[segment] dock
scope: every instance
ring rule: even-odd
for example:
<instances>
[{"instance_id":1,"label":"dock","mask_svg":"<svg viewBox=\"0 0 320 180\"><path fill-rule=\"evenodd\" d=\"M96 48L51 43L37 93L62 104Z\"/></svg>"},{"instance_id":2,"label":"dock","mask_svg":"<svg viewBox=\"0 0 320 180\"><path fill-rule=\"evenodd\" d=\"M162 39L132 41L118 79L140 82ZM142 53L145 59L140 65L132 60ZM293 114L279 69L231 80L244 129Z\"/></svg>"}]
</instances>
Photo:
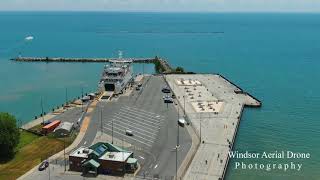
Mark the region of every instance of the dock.
<instances>
[{"instance_id":1,"label":"dock","mask_svg":"<svg viewBox=\"0 0 320 180\"><path fill-rule=\"evenodd\" d=\"M173 70L172 69L167 60L160 58L159 59L156 55L154 58L77 58L57 57L26 57L18 56L20 57L11 58L12 61L25 62L44 62L48 63L53 62L59 62L78 63L107 63L114 60L128 61L132 61L134 63L147 63L160 64L161 68L164 71L161 73L169 73Z\"/></svg>"},{"instance_id":2,"label":"dock","mask_svg":"<svg viewBox=\"0 0 320 180\"><path fill-rule=\"evenodd\" d=\"M223 180L227 170L229 159L228 152L232 150L241 118L242 112L245 107L261 107L262 103L247 92L245 92L239 87L223 76L218 74L203 74L183 75L173 74L171 75L166 75L165 78L168 84L176 96L179 104L184 110L186 120L194 130L200 141L199 149L195 153L193 159L188 166L187 170L185 170L183 178L185 180L197 180L201 179L214 180Z\"/></svg>"}]
</instances>

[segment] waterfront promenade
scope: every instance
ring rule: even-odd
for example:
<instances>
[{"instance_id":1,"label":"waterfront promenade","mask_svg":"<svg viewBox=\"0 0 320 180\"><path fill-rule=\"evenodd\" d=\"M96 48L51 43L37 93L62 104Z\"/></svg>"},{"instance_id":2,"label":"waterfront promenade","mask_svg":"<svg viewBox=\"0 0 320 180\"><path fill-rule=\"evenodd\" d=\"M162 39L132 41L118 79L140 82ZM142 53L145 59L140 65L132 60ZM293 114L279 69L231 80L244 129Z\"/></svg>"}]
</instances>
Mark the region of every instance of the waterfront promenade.
<instances>
[{"instance_id":1,"label":"waterfront promenade","mask_svg":"<svg viewBox=\"0 0 320 180\"><path fill-rule=\"evenodd\" d=\"M199 74L195 75L167 75L164 77L175 94L179 102L180 106L184 108L187 119L195 130L200 140L200 145L192 161L191 161L183 179L188 180L218 180L223 179L228 165L229 158L228 153L232 148L240 121L242 111L245 106L257 107L261 107L261 102L256 99L220 75L204 74Z\"/></svg>"}]
</instances>

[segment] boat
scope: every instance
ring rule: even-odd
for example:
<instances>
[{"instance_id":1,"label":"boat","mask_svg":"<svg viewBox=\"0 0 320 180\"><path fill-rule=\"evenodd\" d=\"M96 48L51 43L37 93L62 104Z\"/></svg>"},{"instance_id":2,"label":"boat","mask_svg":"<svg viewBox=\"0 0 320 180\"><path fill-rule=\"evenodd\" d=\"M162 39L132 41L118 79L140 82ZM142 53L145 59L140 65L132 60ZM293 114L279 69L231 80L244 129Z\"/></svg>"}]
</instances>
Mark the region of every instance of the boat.
<instances>
[{"instance_id":1,"label":"boat","mask_svg":"<svg viewBox=\"0 0 320 180\"><path fill-rule=\"evenodd\" d=\"M128 59L123 59L122 57L122 53L123 52L119 51L119 58L117 59L112 59L109 64L104 66L103 72L101 78L99 82L99 87L100 91L105 92L105 91L110 92L111 92L115 95L120 94L122 94L124 89L131 83L133 82L132 64L132 60Z\"/></svg>"}]
</instances>

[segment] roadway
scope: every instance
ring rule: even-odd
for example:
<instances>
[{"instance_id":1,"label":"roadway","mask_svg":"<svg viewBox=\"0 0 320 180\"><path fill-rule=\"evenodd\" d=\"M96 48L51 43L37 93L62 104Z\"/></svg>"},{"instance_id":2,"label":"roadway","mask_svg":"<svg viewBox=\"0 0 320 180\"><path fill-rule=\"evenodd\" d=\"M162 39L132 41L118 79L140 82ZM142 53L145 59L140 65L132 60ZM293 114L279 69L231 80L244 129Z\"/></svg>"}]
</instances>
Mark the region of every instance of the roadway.
<instances>
[{"instance_id":1,"label":"roadway","mask_svg":"<svg viewBox=\"0 0 320 180\"><path fill-rule=\"evenodd\" d=\"M133 145L128 149L133 151L141 166L141 169L138 174L140 176L159 177L168 179L172 179L175 175L176 157L175 149L177 141L177 123L178 115L175 104L164 104L163 99L164 94L161 92L161 88L165 86L165 82L161 76L146 76L143 81L142 90L139 91L133 90L129 96L124 95L109 102L101 101L98 103L97 107L93 112L91 121L87 131L83 139L78 146L88 146L93 142L97 134L97 130L112 136L112 122L113 124L113 137L129 143ZM191 146L192 141L186 129L180 127L179 132L179 141L180 147L178 153L178 167L183 160ZM125 135L126 128L132 130L134 135L130 136Z\"/></svg>"}]
</instances>

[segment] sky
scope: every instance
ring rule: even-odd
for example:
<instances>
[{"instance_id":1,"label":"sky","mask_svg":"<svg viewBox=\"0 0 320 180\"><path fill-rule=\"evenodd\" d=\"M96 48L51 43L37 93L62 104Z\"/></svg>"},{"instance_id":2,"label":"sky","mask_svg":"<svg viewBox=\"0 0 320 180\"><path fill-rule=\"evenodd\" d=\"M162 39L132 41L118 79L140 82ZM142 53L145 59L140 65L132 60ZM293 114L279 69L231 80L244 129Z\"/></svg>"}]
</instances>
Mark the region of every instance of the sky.
<instances>
[{"instance_id":1,"label":"sky","mask_svg":"<svg viewBox=\"0 0 320 180\"><path fill-rule=\"evenodd\" d=\"M165 12L169 11L172 12L320 12L320 0L0 0L0 11L17 11L21 10L26 11L80 11L146 11Z\"/></svg>"}]
</instances>

